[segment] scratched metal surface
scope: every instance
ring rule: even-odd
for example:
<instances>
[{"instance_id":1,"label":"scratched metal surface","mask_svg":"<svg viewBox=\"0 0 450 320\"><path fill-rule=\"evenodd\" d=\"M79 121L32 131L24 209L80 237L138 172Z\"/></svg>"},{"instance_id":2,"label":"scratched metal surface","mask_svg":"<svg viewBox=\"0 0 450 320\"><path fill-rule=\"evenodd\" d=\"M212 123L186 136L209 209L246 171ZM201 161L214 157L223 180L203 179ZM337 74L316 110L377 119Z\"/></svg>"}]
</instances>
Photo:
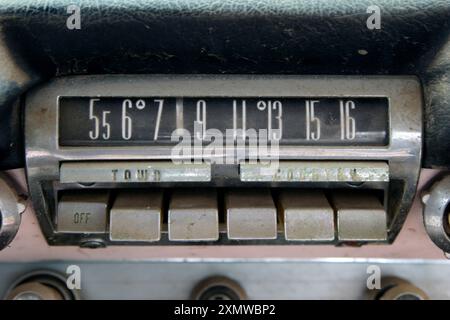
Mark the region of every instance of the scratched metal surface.
<instances>
[{"instance_id":1,"label":"scratched metal surface","mask_svg":"<svg viewBox=\"0 0 450 320\"><path fill-rule=\"evenodd\" d=\"M394 276L406 279L426 292L431 299L450 299L450 278L446 276L450 271L450 262L431 260L406 260L360 259L335 259L307 261L303 260L290 261L262 260L247 261L237 260L218 260L189 262L185 261L108 262L100 261L58 261L31 263L0 263L0 296L4 296L12 282L22 275L33 270L45 269L59 272L64 275L68 266L75 264L79 266L81 271L80 299L188 299L195 285L200 281L211 276L226 276L238 282L246 292L249 299L366 299L368 294L367 290L368 266L378 266L382 276Z\"/></svg>"}]
</instances>

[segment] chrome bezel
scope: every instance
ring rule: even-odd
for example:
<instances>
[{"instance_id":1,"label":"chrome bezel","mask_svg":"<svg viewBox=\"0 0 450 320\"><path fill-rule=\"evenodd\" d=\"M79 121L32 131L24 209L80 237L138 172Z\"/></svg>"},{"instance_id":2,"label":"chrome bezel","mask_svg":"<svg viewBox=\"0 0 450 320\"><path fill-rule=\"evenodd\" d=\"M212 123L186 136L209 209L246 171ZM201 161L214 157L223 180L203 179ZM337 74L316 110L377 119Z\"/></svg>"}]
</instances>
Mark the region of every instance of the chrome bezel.
<instances>
[{"instance_id":1,"label":"chrome bezel","mask_svg":"<svg viewBox=\"0 0 450 320\"><path fill-rule=\"evenodd\" d=\"M388 242L392 242L398 233L412 204L420 170L422 143L422 92L419 80L413 76L306 76L264 75L95 75L91 76L74 76L57 78L33 90L26 96L25 122L26 164L29 188L41 227L49 243L54 244L79 244L81 240L90 240L90 235L78 236L59 234L55 231L50 212L52 205L44 194L44 184L50 193L59 179L60 163L64 161L109 160L152 160L171 159L171 146L91 147L59 147L58 142L58 102L60 97L150 97L154 96L175 97L256 97L387 97L389 101L389 142L386 146L368 147L361 146L341 147L289 146L280 145L280 160L357 160L384 161L389 164L390 178L388 189ZM288 243L280 235L276 241L249 241L244 244L267 243ZM220 240L213 244L237 244L221 236ZM158 244L176 244L165 240L164 235Z\"/></svg>"}]
</instances>

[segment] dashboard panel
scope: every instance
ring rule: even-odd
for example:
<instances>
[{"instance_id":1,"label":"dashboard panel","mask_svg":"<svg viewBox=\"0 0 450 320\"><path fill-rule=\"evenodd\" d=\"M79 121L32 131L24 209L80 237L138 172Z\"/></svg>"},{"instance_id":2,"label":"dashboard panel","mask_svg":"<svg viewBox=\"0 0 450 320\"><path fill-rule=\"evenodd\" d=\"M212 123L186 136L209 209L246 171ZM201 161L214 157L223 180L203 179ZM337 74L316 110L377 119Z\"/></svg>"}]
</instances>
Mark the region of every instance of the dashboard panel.
<instances>
[{"instance_id":1,"label":"dashboard panel","mask_svg":"<svg viewBox=\"0 0 450 320\"><path fill-rule=\"evenodd\" d=\"M450 3L441 0L317 1L221 1L197 0L131 1L123 0L69 1L3 0L0 5L0 270L0 298L18 300L151 299L232 300L259 299L340 299L407 300L446 299L450 296L446 276L450 246L450 142L449 55Z\"/></svg>"}]
</instances>

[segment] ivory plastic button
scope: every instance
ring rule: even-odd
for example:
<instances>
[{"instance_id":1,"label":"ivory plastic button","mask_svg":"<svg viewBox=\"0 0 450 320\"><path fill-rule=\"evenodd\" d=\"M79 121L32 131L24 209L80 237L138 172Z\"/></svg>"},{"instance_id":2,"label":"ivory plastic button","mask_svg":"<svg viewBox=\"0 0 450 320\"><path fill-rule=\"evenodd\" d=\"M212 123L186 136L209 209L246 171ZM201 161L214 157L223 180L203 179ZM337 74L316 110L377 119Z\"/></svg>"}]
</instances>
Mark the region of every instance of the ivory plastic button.
<instances>
[{"instance_id":1,"label":"ivory plastic button","mask_svg":"<svg viewBox=\"0 0 450 320\"><path fill-rule=\"evenodd\" d=\"M334 211L322 191L313 191L305 190L291 189L280 192L279 201L285 228L285 238L289 240L314 241L330 241L334 240L335 236Z\"/></svg>"},{"instance_id":2,"label":"ivory plastic button","mask_svg":"<svg viewBox=\"0 0 450 320\"><path fill-rule=\"evenodd\" d=\"M88 193L67 193L62 196L58 204L57 221L57 231L67 233L105 233L107 230L107 220L109 195L107 191L91 191Z\"/></svg>"},{"instance_id":3,"label":"ivory plastic button","mask_svg":"<svg viewBox=\"0 0 450 320\"><path fill-rule=\"evenodd\" d=\"M173 192L169 205L168 222L169 240L174 241L214 241L219 239L219 229L218 206L217 195L214 190L207 190L200 189L190 190L178 190Z\"/></svg>"},{"instance_id":4,"label":"ivory plastic button","mask_svg":"<svg viewBox=\"0 0 450 320\"><path fill-rule=\"evenodd\" d=\"M332 196L333 205L337 211L338 239L346 241L379 241L386 240L387 236L387 221L386 212L383 206L379 200L375 195L367 194L349 193L348 191L345 193L337 193Z\"/></svg>"},{"instance_id":5,"label":"ivory plastic button","mask_svg":"<svg viewBox=\"0 0 450 320\"><path fill-rule=\"evenodd\" d=\"M130 190L119 193L112 207L110 214L110 239L116 241L160 241L162 218L162 212L163 196L161 191L141 190Z\"/></svg>"},{"instance_id":6,"label":"ivory plastic button","mask_svg":"<svg viewBox=\"0 0 450 320\"><path fill-rule=\"evenodd\" d=\"M228 234L229 239L243 240L262 239L277 239L277 219L276 208L272 196L268 190L241 190L229 191L225 197L226 214Z\"/></svg>"}]
</instances>

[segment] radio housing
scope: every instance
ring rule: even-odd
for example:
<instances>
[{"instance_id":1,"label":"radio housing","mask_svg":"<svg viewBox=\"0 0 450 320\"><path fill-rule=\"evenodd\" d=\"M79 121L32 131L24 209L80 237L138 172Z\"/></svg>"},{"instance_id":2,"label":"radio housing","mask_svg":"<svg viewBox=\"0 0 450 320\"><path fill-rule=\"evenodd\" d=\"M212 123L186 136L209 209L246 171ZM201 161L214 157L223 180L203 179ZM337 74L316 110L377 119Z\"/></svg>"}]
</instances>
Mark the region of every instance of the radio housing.
<instances>
[{"instance_id":1,"label":"radio housing","mask_svg":"<svg viewBox=\"0 0 450 320\"><path fill-rule=\"evenodd\" d=\"M31 197L40 225L49 244L89 246L124 245L231 244L334 244L378 242L392 243L400 230L412 203L420 170L422 142L422 95L420 83L414 76L307 76L239 75L101 75L95 76L78 76L57 78L27 94L25 104L26 171ZM279 167L277 175L260 175L263 165L256 163L237 162L232 164L209 164L203 153L194 151L190 156L177 156L176 160L183 162L177 168L174 163L173 144L160 144L78 145L60 144L60 102L70 98L102 99L151 99L155 97L201 99L247 98L252 99L276 98L283 99L385 99L387 103L387 117L385 142L373 144L342 145L336 144L279 144L277 152ZM275 239L229 239L221 201L219 201L219 238L208 241L172 241L168 235L167 208L170 204L166 194L179 189L199 190L197 188L216 189L220 197L226 190L255 189L268 189L276 200L281 190L300 190L321 189L329 199L336 192L343 190L355 195L369 193L377 195L386 213L386 239L340 239L337 235L328 241L292 241L285 237L285 226L282 219L278 220ZM145 189L164 190L163 210L164 214L161 224L161 237L155 241L115 241L110 239L108 223L105 232L65 232L58 229L57 212L62 193L86 193L102 190L113 194L125 190ZM150 166L158 173L158 177L143 181L111 178L101 170L138 169L139 165ZM225 145L222 154L214 154L214 158L224 157L231 152L237 153L238 146L229 147ZM306 177L302 174L311 168L324 175ZM350 172L356 167L361 174L354 181ZM341 169L346 172L334 179L331 173ZM291 178L298 171L301 178ZM332 204L333 210L337 210L337 205ZM196 167L184 165L183 161Z\"/></svg>"}]
</instances>

